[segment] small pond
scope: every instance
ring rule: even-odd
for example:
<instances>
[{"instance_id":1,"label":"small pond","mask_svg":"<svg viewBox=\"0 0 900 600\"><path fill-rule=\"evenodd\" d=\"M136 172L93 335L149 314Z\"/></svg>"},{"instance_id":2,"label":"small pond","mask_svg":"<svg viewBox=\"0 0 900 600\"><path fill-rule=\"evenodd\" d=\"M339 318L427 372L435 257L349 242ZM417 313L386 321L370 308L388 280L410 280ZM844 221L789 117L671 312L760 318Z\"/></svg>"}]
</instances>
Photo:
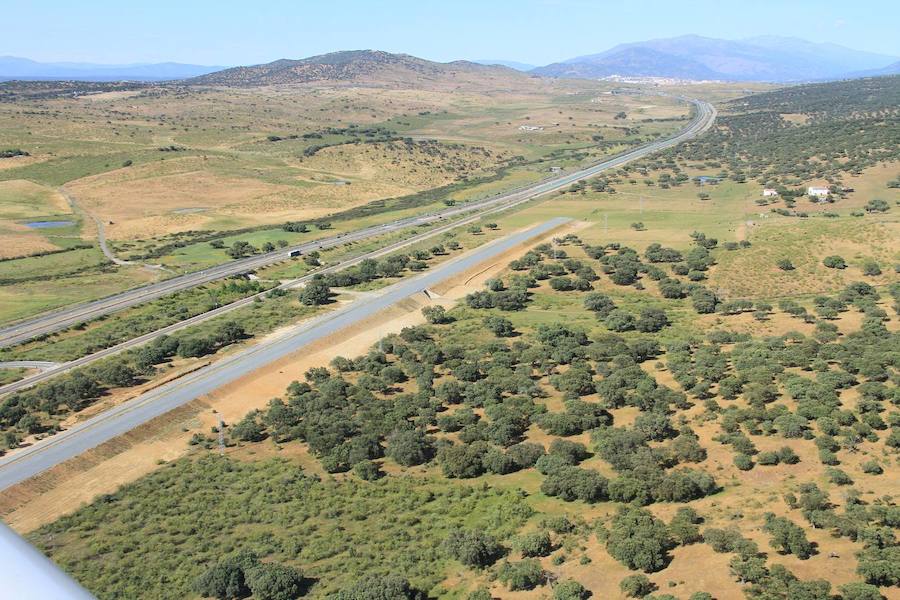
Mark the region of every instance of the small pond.
<instances>
[{"instance_id":1,"label":"small pond","mask_svg":"<svg viewBox=\"0 0 900 600\"><path fill-rule=\"evenodd\" d=\"M26 223L27 227L35 229L39 229L60 228L69 226L74 225L74 221L61 220L59 221L38 221Z\"/></svg>"}]
</instances>

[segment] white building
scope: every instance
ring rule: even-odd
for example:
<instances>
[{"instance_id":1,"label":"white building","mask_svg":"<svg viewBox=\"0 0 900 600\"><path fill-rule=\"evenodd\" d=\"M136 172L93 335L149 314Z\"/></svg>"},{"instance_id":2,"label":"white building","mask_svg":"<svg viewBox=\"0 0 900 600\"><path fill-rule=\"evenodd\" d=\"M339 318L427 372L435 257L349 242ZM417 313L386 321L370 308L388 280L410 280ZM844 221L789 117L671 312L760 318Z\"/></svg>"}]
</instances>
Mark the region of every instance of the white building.
<instances>
[{"instance_id":1,"label":"white building","mask_svg":"<svg viewBox=\"0 0 900 600\"><path fill-rule=\"evenodd\" d=\"M543 127L534 126L528 125L520 125L519 130L530 132L537 131L542 131Z\"/></svg>"},{"instance_id":2,"label":"white building","mask_svg":"<svg viewBox=\"0 0 900 600\"><path fill-rule=\"evenodd\" d=\"M815 186L810 186L807 190L807 195L813 197L820 199L826 199L830 195L830 191L827 187Z\"/></svg>"},{"instance_id":3,"label":"white building","mask_svg":"<svg viewBox=\"0 0 900 600\"><path fill-rule=\"evenodd\" d=\"M770 188L765 188L762 193L763 197L771 197L778 196L778 194L777 190Z\"/></svg>"}]
</instances>

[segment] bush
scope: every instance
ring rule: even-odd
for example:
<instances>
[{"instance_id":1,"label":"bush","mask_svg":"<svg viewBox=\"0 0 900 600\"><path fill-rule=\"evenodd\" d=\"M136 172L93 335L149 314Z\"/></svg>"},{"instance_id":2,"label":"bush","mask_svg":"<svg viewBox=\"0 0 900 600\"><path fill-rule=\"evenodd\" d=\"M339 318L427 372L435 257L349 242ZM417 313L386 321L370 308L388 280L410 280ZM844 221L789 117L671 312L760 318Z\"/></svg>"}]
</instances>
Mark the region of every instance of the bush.
<instances>
[{"instance_id":1,"label":"bush","mask_svg":"<svg viewBox=\"0 0 900 600\"><path fill-rule=\"evenodd\" d=\"M685 545L695 543L701 541L702 537L698 526L703 520L692 508L686 507L680 507L672 519L669 526L669 530L675 540L680 544Z\"/></svg>"},{"instance_id":2,"label":"bush","mask_svg":"<svg viewBox=\"0 0 900 600\"><path fill-rule=\"evenodd\" d=\"M656 586L644 574L633 574L622 579L619 585L620 590L628 597L633 598L642 598L656 589Z\"/></svg>"},{"instance_id":3,"label":"bush","mask_svg":"<svg viewBox=\"0 0 900 600\"><path fill-rule=\"evenodd\" d=\"M572 580L564 580L556 583L553 589L553 596L554 600L585 600L591 596L591 593L582 586L579 582Z\"/></svg>"},{"instance_id":4,"label":"bush","mask_svg":"<svg viewBox=\"0 0 900 600\"><path fill-rule=\"evenodd\" d=\"M780 463L787 464L795 464L801 461L799 457L789 446L784 446L777 451L778 459Z\"/></svg>"},{"instance_id":5,"label":"bush","mask_svg":"<svg viewBox=\"0 0 900 600\"><path fill-rule=\"evenodd\" d=\"M332 600L426 600L426 594L413 588L405 578L395 575L372 576L361 579L349 587L341 590L332 596Z\"/></svg>"},{"instance_id":6,"label":"bush","mask_svg":"<svg viewBox=\"0 0 900 600\"><path fill-rule=\"evenodd\" d=\"M543 446L534 443L524 442L508 447L506 455L512 459L519 468L525 468L532 467L545 453Z\"/></svg>"},{"instance_id":7,"label":"bush","mask_svg":"<svg viewBox=\"0 0 900 600\"><path fill-rule=\"evenodd\" d=\"M802 560L808 559L814 552L814 546L806 537L804 530L785 517L777 517L768 512L763 530L771 535L770 544L777 551L787 554L793 554Z\"/></svg>"},{"instance_id":8,"label":"bush","mask_svg":"<svg viewBox=\"0 0 900 600\"><path fill-rule=\"evenodd\" d=\"M877 587L867 583L854 582L842 585L839 588L842 600L883 600L883 596Z\"/></svg>"},{"instance_id":9,"label":"bush","mask_svg":"<svg viewBox=\"0 0 900 600\"><path fill-rule=\"evenodd\" d=\"M445 324L451 322L452 318L447 313L445 307L438 305L430 306L423 307L421 311L427 322L431 324Z\"/></svg>"},{"instance_id":10,"label":"bush","mask_svg":"<svg viewBox=\"0 0 900 600\"><path fill-rule=\"evenodd\" d=\"M498 578L502 582L512 591L525 590L531 590L545 582L546 575L539 562L534 559L527 559L519 562L509 563L504 563L499 572Z\"/></svg>"},{"instance_id":11,"label":"bush","mask_svg":"<svg viewBox=\"0 0 900 600\"><path fill-rule=\"evenodd\" d=\"M407 467L422 464L430 459L433 449L430 439L424 433L417 429L396 431L387 438L386 455L399 464Z\"/></svg>"},{"instance_id":12,"label":"bush","mask_svg":"<svg viewBox=\"0 0 900 600\"><path fill-rule=\"evenodd\" d=\"M844 259L837 255L832 255L823 259L823 265L829 268L840 269L845 269L847 265Z\"/></svg>"},{"instance_id":13,"label":"bush","mask_svg":"<svg viewBox=\"0 0 900 600\"><path fill-rule=\"evenodd\" d=\"M864 473L875 475L881 475L884 471L880 464L875 460L871 460L864 462L861 466Z\"/></svg>"},{"instance_id":14,"label":"bush","mask_svg":"<svg viewBox=\"0 0 900 600\"><path fill-rule=\"evenodd\" d=\"M630 569L651 572L659 571L667 565L669 560L668 553L675 545L665 524L647 510L634 507L624 507L614 516L606 543L607 549L611 556Z\"/></svg>"},{"instance_id":15,"label":"bush","mask_svg":"<svg viewBox=\"0 0 900 600\"><path fill-rule=\"evenodd\" d=\"M524 557L541 557L549 555L552 550L552 545L550 537L547 532L532 532L521 535L516 541L514 545L517 550L519 550Z\"/></svg>"},{"instance_id":16,"label":"bush","mask_svg":"<svg viewBox=\"0 0 900 600\"><path fill-rule=\"evenodd\" d=\"M757 460L758 464L766 466L777 465L780 461L778 453L773 451L766 451L768 452L763 452L758 455Z\"/></svg>"},{"instance_id":17,"label":"bush","mask_svg":"<svg viewBox=\"0 0 900 600\"><path fill-rule=\"evenodd\" d=\"M845 472L836 468L829 468L825 470L827 476L831 482L837 485L851 485L853 482L852 478Z\"/></svg>"},{"instance_id":18,"label":"bush","mask_svg":"<svg viewBox=\"0 0 900 600\"><path fill-rule=\"evenodd\" d=\"M439 451L437 457L445 477L452 478L473 478L485 473L485 459L489 446L484 441L477 441L470 444L458 444L442 446Z\"/></svg>"},{"instance_id":19,"label":"bush","mask_svg":"<svg viewBox=\"0 0 900 600\"><path fill-rule=\"evenodd\" d=\"M258 413L253 411L236 424L232 428L230 433L231 437L240 441L253 442L257 442L266 438L265 429L259 421L257 417Z\"/></svg>"},{"instance_id":20,"label":"bush","mask_svg":"<svg viewBox=\"0 0 900 600\"><path fill-rule=\"evenodd\" d=\"M590 503L606 499L608 492L608 480L596 471L582 469L572 466L564 465L548 473L541 485L541 491L548 496L556 496L565 501L579 500Z\"/></svg>"},{"instance_id":21,"label":"bush","mask_svg":"<svg viewBox=\"0 0 900 600\"><path fill-rule=\"evenodd\" d=\"M596 313L599 318L605 318L611 311L615 309L615 304L609 296L599 293L588 293L584 299L584 307L588 310Z\"/></svg>"},{"instance_id":22,"label":"bush","mask_svg":"<svg viewBox=\"0 0 900 600\"><path fill-rule=\"evenodd\" d=\"M510 337L515 334L515 330L511 321L505 318L496 316L489 316L484 318L483 323L486 328L498 337Z\"/></svg>"},{"instance_id":23,"label":"bush","mask_svg":"<svg viewBox=\"0 0 900 600\"><path fill-rule=\"evenodd\" d=\"M272 563L262 563L247 572L247 580L254 599L263 600L294 600L305 593L305 583L301 572L293 567Z\"/></svg>"},{"instance_id":24,"label":"bush","mask_svg":"<svg viewBox=\"0 0 900 600\"><path fill-rule=\"evenodd\" d=\"M739 469L743 471L748 471L753 468L754 464L750 456L742 453L737 453L734 457L733 461L735 466Z\"/></svg>"},{"instance_id":25,"label":"bush","mask_svg":"<svg viewBox=\"0 0 900 600\"><path fill-rule=\"evenodd\" d=\"M635 320L634 316L627 312L619 309L615 309L608 314L604 320L604 324L609 330L617 332L622 332L631 330L635 328Z\"/></svg>"},{"instance_id":26,"label":"bush","mask_svg":"<svg viewBox=\"0 0 900 600\"><path fill-rule=\"evenodd\" d=\"M584 444L568 440L556 438L551 443L549 450L549 454L559 456L565 460L567 464L574 465L591 456Z\"/></svg>"},{"instance_id":27,"label":"bush","mask_svg":"<svg viewBox=\"0 0 900 600\"><path fill-rule=\"evenodd\" d=\"M665 312L661 309L649 308L641 309L640 315L635 324L635 328L639 331L646 333L650 333L659 331L669 324L669 320Z\"/></svg>"},{"instance_id":28,"label":"bush","mask_svg":"<svg viewBox=\"0 0 900 600\"><path fill-rule=\"evenodd\" d=\"M299 299L302 304L310 306L316 306L326 304L330 301L331 293L330 289L321 275L316 275L302 290L299 295Z\"/></svg>"},{"instance_id":29,"label":"bush","mask_svg":"<svg viewBox=\"0 0 900 600\"><path fill-rule=\"evenodd\" d=\"M380 469L377 463L370 460L362 460L354 465L353 470L354 474L361 479L367 481L374 481L381 478L384 474Z\"/></svg>"},{"instance_id":30,"label":"bush","mask_svg":"<svg viewBox=\"0 0 900 600\"><path fill-rule=\"evenodd\" d=\"M250 590L246 581L246 572L258 565L258 559L255 554L248 552L241 552L220 561L211 567L195 581L194 588L197 593L204 597L210 597L222 600L229 600L243 598L250 595Z\"/></svg>"},{"instance_id":31,"label":"bush","mask_svg":"<svg viewBox=\"0 0 900 600\"><path fill-rule=\"evenodd\" d=\"M444 541L444 547L450 556L466 566L482 568L493 564L502 553L502 548L496 539L491 536L476 530L456 530Z\"/></svg>"}]
</instances>

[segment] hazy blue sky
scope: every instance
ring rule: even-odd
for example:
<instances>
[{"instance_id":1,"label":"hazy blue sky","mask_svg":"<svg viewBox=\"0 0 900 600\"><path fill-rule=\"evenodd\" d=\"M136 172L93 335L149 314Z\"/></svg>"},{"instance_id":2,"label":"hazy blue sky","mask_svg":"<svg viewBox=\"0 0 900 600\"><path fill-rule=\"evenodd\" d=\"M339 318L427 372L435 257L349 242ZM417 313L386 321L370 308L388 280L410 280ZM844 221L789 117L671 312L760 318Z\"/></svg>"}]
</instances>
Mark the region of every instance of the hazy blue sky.
<instances>
[{"instance_id":1,"label":"hazy blue sky","mask_svg":"<svg viewBox=\"0 0 900 600\"><path fill-rule=\"evenodd\" d=\"M789 35L816 41L832 41L860 49L900 56L900 4L895 0L447 0L258 0L254 2L226 0L0 0L2 23L0 54L26 57L44 61L83 61L113 63L172 61L220 65L261 63L280 58L298 58L336 50L369 48L408 53L434 60L475 59L507 59L539 64L602 51L618 43L691 33L733 39L764 34Z\"/></svg>"}]
</instances>

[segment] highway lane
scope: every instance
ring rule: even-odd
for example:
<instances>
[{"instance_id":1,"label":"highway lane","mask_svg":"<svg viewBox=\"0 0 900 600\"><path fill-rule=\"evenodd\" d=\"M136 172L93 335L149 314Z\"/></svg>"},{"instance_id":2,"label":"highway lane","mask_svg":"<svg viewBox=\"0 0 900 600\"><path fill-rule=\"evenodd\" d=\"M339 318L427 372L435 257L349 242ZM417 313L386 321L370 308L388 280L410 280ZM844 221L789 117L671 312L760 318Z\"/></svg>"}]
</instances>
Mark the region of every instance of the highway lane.
<instances>
[{"instance_id":1,"label":"highway lane","mask_svg":"<svg viewBox=\"0 0 900 600\"><path fill-rule=\"evenodd\" d=\"M370 317L400 301L487 261L534 238L545 234L566 223L570 219L558 217L527 229L496 240L438 266L433 270L385 288L375 295L358 300L342 308L295 327L276 338L249 347L233 355L123 403L58 434L37 442L33 445L0 459L0 491L19 483L233 381L301 349L309 344L332 335Z\"/></svg>"},{"instance_id":2,"label":"highway lane","mask_svg":"<svg viewBox=\"0 0 900 600\"><path fill-rule=\"evenodd\" d=\"M80 367L147 343L161 336L170 334L186 328L223 315L253 303L269 294L269 289L206 312L131 339L110 347L65 363L46 363L39 372L14 382L0 386L0 396L29 388L37 384ZM479 214L451 222L369 252L327 267L321 268L307 275L281 284L277 288L288 290L303 286L316 275L336 272L356 265L367 259L376 259L411 245L431 238L456 228L481 219L483 215ZM0 369L5 365L16 368L15 363L0 363Z\"/></svg>"},{"instance_id":3,"label":"highway lane","mask_svg":"<svg viewBox=\"0 0 900 600\"><path fill-rule=\"evenodd\" d=\"M489 214L564 188L580 180L594 176L604 170L617 167L648 154L670 147L700 134L711 126L715 117L715 109L709 104L699 100L680 97L683 101L691 103L695 108L695 114L688 126L676 135L658 140L580 170L548 179L525 187L485 199L427 214L403 219L309 242L274 252L233 261L204 270L175 277L98 300L62 309L10 325L0 330L0 347L15 345L107 314L159 298L163 296L273 264L288 258L291 252L298 251L305 253L313 250L331 248L348 242L361 240L419 225L426 225L472 213Z\"/></svg>"}]
</instances>

